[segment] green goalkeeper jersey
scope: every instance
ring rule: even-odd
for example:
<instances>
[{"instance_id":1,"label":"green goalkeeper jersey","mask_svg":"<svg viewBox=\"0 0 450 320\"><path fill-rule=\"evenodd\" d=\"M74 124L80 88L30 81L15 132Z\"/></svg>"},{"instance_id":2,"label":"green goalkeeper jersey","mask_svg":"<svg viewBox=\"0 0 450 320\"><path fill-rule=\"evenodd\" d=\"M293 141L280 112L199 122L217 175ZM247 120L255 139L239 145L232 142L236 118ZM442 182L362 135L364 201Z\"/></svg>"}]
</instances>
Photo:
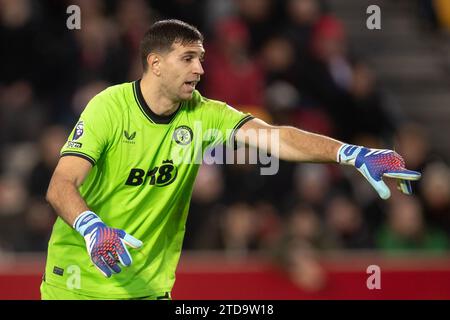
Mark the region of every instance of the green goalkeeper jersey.
<instances>
[{"instance_id":1,"label":"green goalkeeper jersey","mask_svg":"<svg viewBox=\"0 0 450 320\"><path fill-rule=\"evenodd\" d=\"M96 269L87 252L83 237L60 218L56 220L49 243L45 275L45 281L52 285L95 297L126 298L142 297L171 290L175 280L175 272L181 251L189 205L194 183L205 149L214 146L234 141L234 132L252 116L238 111L224 103L203 98L198 91L194 91L192 99L182 102L176 113L167 117L154 114L143 99L139 80L110 87L97 95L90 101L61 151L61 156L74 156L81 157L92 163L93 167L79 190L87 205L110 227L122 229L142 241L144 245L139 249L128 248L133 260L132 266L124 267L122 272L107 279Z\"/></svg>"}]
</instances>

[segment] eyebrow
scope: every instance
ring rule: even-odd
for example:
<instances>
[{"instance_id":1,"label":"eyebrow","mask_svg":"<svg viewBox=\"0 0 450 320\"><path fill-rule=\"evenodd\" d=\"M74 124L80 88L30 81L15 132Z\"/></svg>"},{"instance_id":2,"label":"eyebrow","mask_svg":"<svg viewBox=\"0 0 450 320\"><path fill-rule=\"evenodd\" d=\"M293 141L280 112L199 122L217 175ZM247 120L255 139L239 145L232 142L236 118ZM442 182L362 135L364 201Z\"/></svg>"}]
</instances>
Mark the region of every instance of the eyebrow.
<instances>
[{"instance_id":1,"label":"eyebrow","mask_svg":"<svg viewBox=\"0 0 450 320\"><path fill-rule=\"evenodd\" d=\"M180 54L181 56L186 55L198 55L202 56L201 57L205 55L205 51L204 50L200 52L200 54L198 52L198 51L189 50L189 51L184 52Z\"/></svg>"}]
</instances>

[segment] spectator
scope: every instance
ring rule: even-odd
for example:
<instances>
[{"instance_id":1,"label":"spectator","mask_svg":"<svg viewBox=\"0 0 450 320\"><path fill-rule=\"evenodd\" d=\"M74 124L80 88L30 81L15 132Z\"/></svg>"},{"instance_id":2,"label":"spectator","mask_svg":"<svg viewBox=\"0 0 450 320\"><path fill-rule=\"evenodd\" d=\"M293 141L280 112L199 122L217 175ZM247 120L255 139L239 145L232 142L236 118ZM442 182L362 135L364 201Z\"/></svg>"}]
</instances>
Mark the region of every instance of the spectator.
<instances>
[{"instance_id":1,"label":"spectator","mask_svg":"<svg viewBox=\"0 0 450 320\"><path fill-rule=\"evenodd\" d=\"M208 55L206 59L205 67L208 71L208 75L205 80L205 92L213 99L223 100L239 109L246 110L250 107L255 108L262 108L263 104L263 74L259 66L249 57L247 49L249 38L248 30L240 20L232 18L221 22L217 25L215 41L208 50Z\"/></svg>"},{"instance_id":2,"label":"spectator","mask_svg":"<svg viewBox=\"0 0 450 320\"><path fill-rule=\"evenodd\" d=\"M376 81L375 76L368 66L360 62L352 66L352 78L349 93L350 91L354 112L353 117L359 120L353 123L353 127L352 140L361 145L378 145L382 146L391 140L393 134L396 128L393 117L387 112L384 98L381 92L377 90Z\"/></svg>"},{"instance_id":3,"label":"spectator","mask_svg":"<svg viewBox=\"0 0 450 320\"><path fill-rule=\"evenodd\" d=\"M428 162L432 161L435 156L434 152L432 150L428 140L427 134L422 126L416 123L405 123L399 127L395 135L395 139L394 143L396 150L402 154L408 166L415 170L422 171Z\"/></svg>"},{"instance_id":4,"label":"spectator","mask_svg":"<svg viewBox=\"0 0 450 320\"><path fill-rule=\"evenodd\" d=\"M84 84L97 79L107 81L111 83L117 83L122 81L127 78L127 71L130 65L130 58L126 55L125 46L120 43L120 33L116 24L110 19L105 16L103 12L103 2L98 0L78 0L80 8L83 13L83 32L76 33L76 41L78 52L78 63L80 67L78 73L79 84Z\"/></svg>"},{"instance_id":5,"label":"spectator","mask_svg":"<svg viewBox=\"0 0 450 320\"><path fill-rule=\"evenodd\" d=\"M128 58L130 65L128 75L128 79L131 81L137 78L140 73L141 63L139 55L139 48L141 39L148 28L154 21L154 15L156 14L147 4L145 0L122 0L118 2L116 12L116 17L121 36L121 43L127 52L126 55Z\"/></svg>"},{"instance_id":6,"label":"spectator","mask_svg":"<svg viewBox=\"0 0 450 320\"><path fill-rule=\"evenodd\" d=\"M47 114L45 109L37 100L32 86L30 82L21 80L14 82L0 89L0 148L4 147L9 144L13 144L34 141L44 127L47 123Z\"/></svg>"},{"instance_id":7,"label":"spectator","mask_svg":"<svg viewBox=\"0 0 450 320\"><path fill-rule=\"evenodd\" d=\"M21 216L26 208L27 192L25 187L20 179L14 176L2 176L0 179L0 251L17 251L19 246L18 244L23 236L23 225L21 221Z\"/></svg>"},{"instance_id":8,"label":"spectator","mask_svg":"<svg viewBox=\"0 0 450 320\"><path fill-rule=\"evenodd\" d=\"M249 53L252 58L257 55L266 39L278 28L279 20L274 18L279 15L279 7L276 6L277 2L270 0L235 0L237 16L241 18L248 30L249 36Z\"/></svg>"},{"instance_id":9,"label":"spectator","mask_svg":"<svg viewBox=\"0 0 450 320\"><path fill-rule=\"evenodd\" d=\"M287 243L299 244L302 243L313 248L321 250L328 248L331 245L324 231L323 222L318 212L314 211L311 207L300 204L292 210L286 220L285 234L284 236Z\"/></svg>"},{"instance_id":10,"label":"spectator","mask_svg":"<svg viewBox=\"0 0 450 320\"><path fill-rule=\"evenodd\" d=\"M345 31L341 22L332 16L323 16L315 25L310 45L311 55L303 70L303 75L300 79L302 83L301 86L306 93L316 100L332 119L335 125L335 135L339 138L347 141L351 141L353 124L351 121L353 114L350 91L352 76L352 68L348 56Z\"/></svg>"},{"instance_id":11,"label":"spectator","mask_svg":"<svg viewBox=\"0 0 450 320\"><path fill-rule=\"evenodd\" d=\"M423 212L419 201L415 198L400 196L398 200L391 202L388 213L388 220L384 226L379 230L376 236L376 247L389 253L395 253L399 251L412 252L410 251L424 250L436 253L443 252L448 249L448 239L444 233L437 229L427 226L424 221Z\"/></svg>"},{"instance_id":12,"label":"spectator","mask_svg":"<svg viewBox=\"0 0 450 320\"><path fill-rule=\"evenodd\" d=\"M151 7L155 9L162 17L179 19L195 26L200 30L204 29L207 11L205 11L206 5L206 0L167 0L163 1L157 0L150 0Z\"/></svg>"},{"instance_id":13,"label":"spectator","mask_svg":"<svg viewBox=\"0 0 450 320\"><path fill-rule=\"evenodd\" d=\"M291 246L287 252L285 268L291 280L303 290L309 293L318 293L326 290L328 283L328 278L326 270L322 266L319 261L318 252L313 250L307 246L299 244Z\"/></svg>"},{"instance_id":14,"label":"spectator","mask_svg":"<svg viewBox=\"0 0 450 320\"><path fill-rule=\"evenodd\" d=\"M43 201L44 200L50 178L59 159L59 152L66 141L68 133L68 131L59 126L46 127L40 136L39 147L39 158L33 169L32 169L28 180L27 187L29 194L32 198L38 198Z\"/></svg>"},{"instance_id":15,"label":"spectator","mask_svg":"<svg viewBox=\"0 0 450 320\"><path fill-rule=\"evenodd\" d=\"M258 241L257 237L259 220L257 216L257 212L249 204L242 202L231 204L228 208L227 208L221 220L222 243L225 253L231 255L239 257L246 256L250 250L256 250L258 247Z\"/></svg>"},{"instance_id":16,"label":"spectator","mask_svg":"<svg viewBox=\"0 0 450 320\"><path fill-rule=\"evenodd\" d=\"M420 192L423 197L423 199L425 210L425 221L435 228L440 228L446 232L446 234L450 234L450 169L444 162L433 162L426 166L423 172L423 177Z\"/></svg>"},{"instance_id":17,"label":"spectator","mask_svg":"<svg viewBox=\"0 0 450 320\"><path fill-rule=\"evenodd\" d=\"M296 166L294 177L294 184L293 193L288 196L288 203L291 202L289 207L293 207L298 203L310 206L319 213L323 212L325 201L328 197L331 185L331 178L326 166L315 166L311 164L302 164Z\"/></svg>"},{"instance_id":18,"label":"spectator","mask_svg":"<svg viewBox=\"0 0 450 320\"><path fill-rule=\"evenodd\" d=\"M189 249L214 249L214 245L218 242L217 236L218 232L217 230L218 220L222 213L224 205L224 178L221 169L215 165L209 165L203 164L200 168L197 178L194 184L194 189L191 201L189 219L187 219L185 240L184 241L184 248Z\"/></svg>"},{"instance_id":19,"label":"spectator","mask_svg":"<svg viewBox=\"0 0 450 320\"><path fill-rule=\"evenodd\" d=\"M0 39L3 39L0 43L0 56L1 84L14 82L20 80L30 82L37 80L37 64L28 65L22 62L29 60L29 52L37 52L36 44L33 40L33 31L36 27L33 15L33 11L31 5L31 1L27 0L19 0L17 1L5 0L0 1L0 2Z\"/></svg>"},{"instance_id":20,"label":"spectator","mask_svg":"<svg viewBox=\"0 0 450 320\"><path fill-rule=\"evenodd\" d=\"M306 63L307 55L312 38L314 27L321 17L321 8L319 2L316 0L288 0L286 4L286 15L288 17L284 33L288 36L289 42L294 45L296 56L300 64Z\"/></svg>"},{"instance_id":21,"label":"spectator","mask_svg":"<svg viewBox=\"0 0 450 320\"><path fill-rule=\"evenodd\" d=\"M325 213L326 232L332 237L333 241L334 249L369 249L373 248L372 239L360 208L353 200L348 197L340 195L336 195L328 202Z\"/></svg>"},{"instance_id":22,"label":"spectator","mask_svg":"<svg viewBox=\"0 0 450 320\"><path fill-rule=\"evenodd\" d=\"M56 215L52 208L45 202L45 194L53 171L59 159L59 151L65 142L68 134L67 130L59 126L52 126L45 129L42 133L39 139L39 157L35 165L32 169L28 179L25 184L28 191L28 200L21 219L22 236L17 241L16 245L16 250L23 251L45 251L47 248L49 237Z\"/></svg>"}]
</instances>

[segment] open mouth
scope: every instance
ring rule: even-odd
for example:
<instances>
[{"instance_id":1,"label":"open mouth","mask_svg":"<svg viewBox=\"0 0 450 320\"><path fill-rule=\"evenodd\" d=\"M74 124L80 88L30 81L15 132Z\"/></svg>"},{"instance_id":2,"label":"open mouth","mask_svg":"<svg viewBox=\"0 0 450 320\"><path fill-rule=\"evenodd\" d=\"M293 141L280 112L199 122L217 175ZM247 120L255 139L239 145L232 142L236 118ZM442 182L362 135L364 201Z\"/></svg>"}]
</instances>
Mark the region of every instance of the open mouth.
<instances>
[{"instance_id":1,"label":"open mouth","mask_svg":"<svg viewBox=\"0 0 450 320\"><path fill-rule=\"evenodd\" d=\"M190 82L185 82L185 85L189 86L190 88L195 89L195 87L198 82L196 81L192 81Z\"/></svg>"}]
</instances>

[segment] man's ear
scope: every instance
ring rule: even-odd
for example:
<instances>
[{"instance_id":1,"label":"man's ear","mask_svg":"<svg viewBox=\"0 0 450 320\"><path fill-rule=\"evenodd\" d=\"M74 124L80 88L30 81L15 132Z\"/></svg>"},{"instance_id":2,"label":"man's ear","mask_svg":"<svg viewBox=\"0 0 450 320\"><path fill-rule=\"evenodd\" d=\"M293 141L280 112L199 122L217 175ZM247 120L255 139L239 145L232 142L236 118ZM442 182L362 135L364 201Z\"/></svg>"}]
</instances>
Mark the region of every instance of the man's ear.
<instances>
[{"instance_id":1,"label":"man's ear","mask_svg":"<svg viewBox=\"0 0 450 320\"><path fill-rule=\"evenodd\" d=\"M147 62L149 71L156 75L156 76L160 76L161 72L160 67L161 58L158 54L152 53L150 53L147 57Z\"/></svg>"}]
</instances>

